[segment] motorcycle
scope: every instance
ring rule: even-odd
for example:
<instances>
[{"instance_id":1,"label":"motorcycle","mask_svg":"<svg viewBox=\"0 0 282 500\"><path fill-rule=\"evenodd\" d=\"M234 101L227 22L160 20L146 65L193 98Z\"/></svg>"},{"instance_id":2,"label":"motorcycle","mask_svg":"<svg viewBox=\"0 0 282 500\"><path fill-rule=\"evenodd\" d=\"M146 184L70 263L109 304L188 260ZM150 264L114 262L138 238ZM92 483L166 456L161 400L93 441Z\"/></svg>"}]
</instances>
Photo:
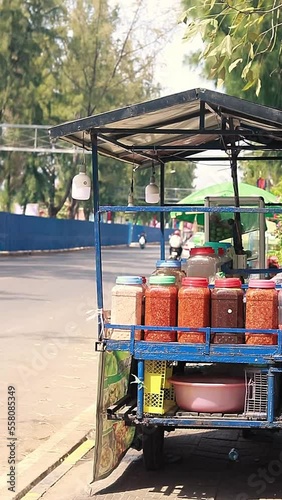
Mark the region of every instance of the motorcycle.
<instances>
[{"instance_id":1,"label":"motorcycle","mask_svg":"<svg viewBox=\"0 0 282 500\"><path fill-rule=\"evenodd\" d=\"M142 234L139 239L139 245L141 249L144 249L145 248L146 240L144 236Z\"/></svg>"},{"instance_id":2,"label":"motorcycle","mask_svg":"<svg viewBox=\"0 0 282 500\"><path fill-rule=\"evenodd\" d=\"M170 255L169 259L172 260L181 260L182 248L183 247L173 248L175 247L170 247Z\"/></svg>"}]
</instances>

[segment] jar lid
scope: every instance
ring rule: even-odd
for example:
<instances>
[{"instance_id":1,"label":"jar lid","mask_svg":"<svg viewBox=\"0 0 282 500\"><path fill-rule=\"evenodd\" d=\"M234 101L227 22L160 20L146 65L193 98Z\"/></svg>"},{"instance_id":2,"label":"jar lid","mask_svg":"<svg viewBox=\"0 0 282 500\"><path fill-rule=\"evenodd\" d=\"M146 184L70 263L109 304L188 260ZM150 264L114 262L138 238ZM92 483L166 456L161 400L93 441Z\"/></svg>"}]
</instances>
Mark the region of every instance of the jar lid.
<instances>
[{"instance_id":1,"label":"jar lid","mask_svg":"<svg viewBox=\"0 0 282 500\"><path fill-rule=\"evenodd\" d=\"M270 280L256 279L251 279L250 281L249 279L248 287L251 288L258 288L267 289L271 289L275 288L275 282Z\"/></svg>"},{"instance_id":2,"label":"jar lid","mask_svg":"<svg viewBox=\"0 0 282 500\"><path fill-rule=\"evenodd\" d=\"M181 261L179 260L158 260L156 263L156 267L159 268L176 268L180 269L181 267Z\"/></svg>"},{"instance_id":3,"label":"jar lid","mask_svg":"<svg viewBox=\"0 0 282 500\"><path fill-rule=\"evenodd\" d=\"M196 287L207 288L208 286L208 279L203 277L184 277L182 280L182 285L185 286Z\"/></svg>"},{"instance_id":4,"label":"jar lid","mask_svg":"<svg viewBox=\"0 0 282 500\"><path fill-rule=\"evenodd\" d=\"M231 248L232 247L231 243L227 242L219 242L220 247L224 248L225 249Z\"/></svg>"},{"instance_id":5,"label":"jar lid","mask_svg":"<svg viewBox=\"0 0 282 500\"><path fill-rule=\"evenodd\" d=\"M223 246L218 242L208 242L204 243L204 248L210 247L216 252L218 252L219 248L219 247Z\"/></svg>"},{"instance_id":6,"label":"jar lid","mask_svg":"<svg viewBox=\"0 0 282 500\"><path fill-rule=\"evenodd\" d=\"M143 281L142 277L138 276L118 276L116 279L116 284L127 285L134 285L132 284L138 285L142 285Z\"/></svg>"},{"instance_id":7,"label":"jar lid","mask_svg":"<svg viewBox=\"0 0 282 500\"><path fill-rule=\"evenodd\" d=\"M149 279L149 284L162 285L175 284L176 279L175 276L159 276L155 275L157 276L151 276Z\"/></svg>"},{"instance_id":8,"label":"jar lid","mask_svg":"<svg viewBox=\"0 0 282 500\"><path fill-rule=\"evenodd\" d=\"M242 284L239 278L220 278L215 280L215 287L218 288L241 288Z\"/></svg>"},{"instance_id":9,"label":"jar lid","mask_svg":"<svg viewBox=\"0 0 282 500\"><path fill-rule=\"evenodd\" d=\"M215 253L213 248L209 247L196 247L198 248L193 248L190 250L190 254L191 256L198 255L214 255Z\"/></svg>"}]
</instances>

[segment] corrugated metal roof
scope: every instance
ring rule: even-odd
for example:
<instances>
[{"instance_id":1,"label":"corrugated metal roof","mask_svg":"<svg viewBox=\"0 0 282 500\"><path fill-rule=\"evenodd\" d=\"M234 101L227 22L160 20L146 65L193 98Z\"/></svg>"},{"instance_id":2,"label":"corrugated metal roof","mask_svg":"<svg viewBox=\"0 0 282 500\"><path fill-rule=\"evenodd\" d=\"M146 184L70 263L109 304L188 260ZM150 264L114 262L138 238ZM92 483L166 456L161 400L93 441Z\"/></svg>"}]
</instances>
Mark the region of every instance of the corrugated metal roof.
<instances>
[{"instance_id":1,"label":"corrugated metal roof","mask_svg":"<svg viewBox=\"0 0 282 500\"><path fill-rule=\"evenodd\" d=\"M275 149L280 150L282 145L282 110L259 105L252 102L213 91L202 89L193 89L119 109L58 125L50 129L50 135L52 140L63 139L77 146L91 149L92 137L97 134L97 144L99 153L128 162L143 165L152 160L156 162L166 162L176 160L181 160L189 156L191 159L198 151L213 150L225 150L230 147L248 150L261 149Z\"/></svg>"}]
</instances>

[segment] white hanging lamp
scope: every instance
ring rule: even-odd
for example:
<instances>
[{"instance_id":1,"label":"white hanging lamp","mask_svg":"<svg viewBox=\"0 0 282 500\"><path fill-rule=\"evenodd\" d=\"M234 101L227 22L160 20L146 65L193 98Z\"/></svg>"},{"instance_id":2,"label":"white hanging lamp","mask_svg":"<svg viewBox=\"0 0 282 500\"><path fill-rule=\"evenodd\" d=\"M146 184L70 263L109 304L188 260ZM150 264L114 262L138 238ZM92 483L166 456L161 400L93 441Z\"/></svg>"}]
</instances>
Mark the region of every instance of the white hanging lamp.
<instances>
[{"instance_id":1,"label":"white hanging lamp","mask_svg":"<svg viewBox=\"0 0 282 500\"><path fill-rule=\"evenodd\" d=\"M152 164L152 174L150 179L150 183L146 186L145 191L145 199L146 203L154 204L159 202L160 198L159 188L155 181L155 174L154 167Z\"/></svg>"},{"instance_id":2,"label":"white hanging lamp","mask_svg":"<svg viewBox=\"0 0 282 500\"><path fill-rule=\"evenodd\" d=\"M86 173L85 151L84 150L84 131L83 133L83 144L82 142L83 150L83 161L79 168L79 173L73 177L71 194L73 199L82 201L90 199L91 191L91 179Z\"/></svg>"},{"instance_id":3,"label":"white hanging lamp","mask_svg":"<svg viewBox=\"0 0 282 500\"><path fill-rule=\"evenodd\" d=\"M86 167L85 163L81 165L80 164L79 173L75 175L72 181L72 198L76 200L86 200L90 199L91 189L91 182L90 178L86 173Z\"/></svg>"},{"instance_id":4,"label":"white hanging lamp","mask_svg":"<svg viewBox=\"0 0 282 500\"><path fill-rule=\"evenodd\" d=\"M129 208L134 207L134 181L133 174L133 170L132 168L132 172L131 183L130 188L128 196L128 205L127 205ZM136 212L131 211L130 213L134 214Z\"/></svg>"}]
</instances>

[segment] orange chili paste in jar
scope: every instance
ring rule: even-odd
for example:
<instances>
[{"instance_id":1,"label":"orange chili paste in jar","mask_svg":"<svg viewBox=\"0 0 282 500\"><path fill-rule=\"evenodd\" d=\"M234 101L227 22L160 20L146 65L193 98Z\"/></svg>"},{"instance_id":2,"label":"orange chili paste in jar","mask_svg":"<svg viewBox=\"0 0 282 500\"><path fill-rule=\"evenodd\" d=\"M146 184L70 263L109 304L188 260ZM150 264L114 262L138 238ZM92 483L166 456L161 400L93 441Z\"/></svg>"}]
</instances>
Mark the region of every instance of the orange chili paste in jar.
<instances>
[{"instance_id":1,"label":"orange chili paste in jar","mask_svg":"<svg viewBox=\"0 0 282 500\"><path fill-rule=\"evenodd\" d=\"M182 279L182 285L178 295L178 327L197 328L205 328L210 326L210 292L208 288L208 282L207 278L187 277ZM184 343L205 343L205 332L184 332L178 331L177 337L179 342Z\"/></svg>"},{"instance_id":2,"label":"orange chili paste in jar","mask_svg":"<svg viewBox=\"0 0 282 500\"><path fill-rule=\"evenodd\" d=\"M246 293L246 329L278 329L278 293L275 289L275 282L268 280L253 279L249 281L248 289ZM246 344L265 345L277 345L277 334L261 334L249 333L245 335L246 340Z\"/></svg>"},{"instance_id":3,"label":"orange chili paste in jar","mask_svg":"<svg viewBox=\"0 0 282 500\"><path fill-rule=\"evenodd\" d=\"M211 292L211 324L212 328L244 328L243 307L243 291L241 288L241 282L239 278L223 278L215 280L214 288ZM244 343L244 334L240 334L225 332L212 334L211 339L213 343L224 344L240 344Z\"/></svg>"},{"instance_id":4,"label":"orange chili paste in jar","mask_svg":"<svg viewBox=\"0 0 282 500\"><path fill-rule=\"evenodd\" d=\"M149 279L149 285L145 293L145 325L150 326L176 326L177 316L177 301L178 289L175 283L175 276L151 276ZM145 330L144 340L148 341L163 342L167 342L176 341L176 331L164 331L160 329L153 331Z\"/></svg>"}]
</instances>

